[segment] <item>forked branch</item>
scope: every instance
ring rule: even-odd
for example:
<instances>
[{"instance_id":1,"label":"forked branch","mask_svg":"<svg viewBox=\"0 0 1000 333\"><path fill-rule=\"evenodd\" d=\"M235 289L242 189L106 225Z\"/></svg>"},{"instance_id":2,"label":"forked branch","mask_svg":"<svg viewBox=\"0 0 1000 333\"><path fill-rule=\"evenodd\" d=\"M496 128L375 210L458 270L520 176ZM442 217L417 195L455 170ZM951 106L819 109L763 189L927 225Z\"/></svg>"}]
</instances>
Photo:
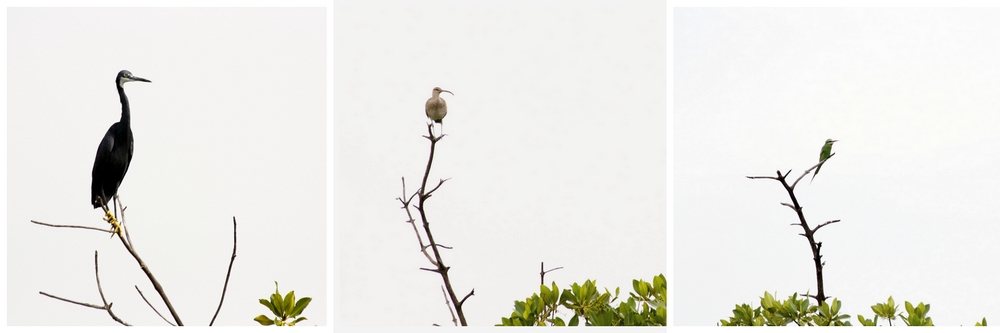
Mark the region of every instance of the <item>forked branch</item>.
<instances>
[{"instance_id":1,"label":"forked branch","mask_svg":"<svg viewBox=\"0 0 1000 333\"><path fill-rule=\"evenodd\" d=\"M802 226L803 232L799 234L805 237L808 241L812 253L817 282L817 291L816 295L807 295L814 298L821 303L827 299L824 288L823 271L825 264L822 259L821 250L822 243L815 240L815 232L822 227L834 223L841 221L839 220L833 220L822 223L818 225L814 228L810 228L808 223L804 217L803 208L799 203L794 191L795 185L810 172L829 160L828 158L808 169L790 185L787 182L787 176L791 173L791 169L783 175L780 170L776 171L777 176L746 176L750 179L770 179L779 181L788 194L792 203L780 203L794 210L800 222L792 224ZM833 157L834 153L829 157Z\"/></svg>"},{"instance_id":2,"label":"forked branch","mask_svg":"<svg viewBox=\"0 0 1000 333\"><path fill-rule=\"evenodd\" d=\"M405 178L403 182L403 195L397 199L403 205L402 209L406 210L408 217L407 223L411 224L417 237L419 246L422 252L434 268L421 268L421 270L431 271L439 274L442 278L448 302L454 307L453 316L457 316L458 320L462 326L468 326L462 307L466 299L474 294L474 289L461 300L459 300L452 286L448 273L450 268L443 263L439 248L446 248L435 241L429 224L425 207L426 200L430 198L432 193L441 187L447 179L440 179L438 185L428 191L426 187L432 165L437 142L441 140L445 135L434 137L432 129L433 124L428 124L428 135L423 137L430 141L430 151L420 188L412 195L407 196L405 186ZM416 227L416 220L411 212L409 207L415 207L419 213L423 228L423 233L427 240L427 244L424 243L420 230ZM418 201L415 205L411 202L415 197Z\"/></svg>"}]
</instances>

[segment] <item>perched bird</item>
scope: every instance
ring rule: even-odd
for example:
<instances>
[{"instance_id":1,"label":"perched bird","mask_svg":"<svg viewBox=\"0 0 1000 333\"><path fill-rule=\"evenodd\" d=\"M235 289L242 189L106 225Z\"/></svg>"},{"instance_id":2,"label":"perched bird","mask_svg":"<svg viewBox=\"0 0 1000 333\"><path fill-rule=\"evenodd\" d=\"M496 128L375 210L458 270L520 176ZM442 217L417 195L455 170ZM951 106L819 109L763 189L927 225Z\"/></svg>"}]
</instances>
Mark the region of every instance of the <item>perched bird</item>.
<instances>
[{"instance_id":1,"label":"perched bird","mask_svg":"<svg viewBox=\"0 0 1000 333\"><path fill-rule=\"evenodd\" d=\"M92 196L91 200L94 208L105 207L106 216L106 220L113 225L113 229L117 229L117 223L111 221L115 219L106 208L107 204L116 197L118 188L127 172L133 153L133 137L130 125L130 110L129 103L124 91L123 85L127 82L139 81L144 82L152 82L149 80L135 76L127 70L122 70L117 75L115 81L122 107L121 120L110 126L98 148L92 172Z\"/></svg>"},{"instance_id":2,"label":"perched bird","mask_svg":"<svg viewBox=\"0 0 1000 333\"><path fill-rule=\"evenodd\" d=\"M813 180L818 173L823 163L831 156L831 152L833 144L839 140L827 139L821 151L820 156L820 165L816 167L814 174L810 182Z\"/></svg>"},{"instance_id":3,"label":"perched bird","mask_svg":"<svg viewBox=\"0 0 1000 333\"><path fill-rule=\"evenodd\" d=\"M425 104L425 112L428 118L437 123L440 123L443 131L443 119L447 114L447 108L445 100L439 96L443 91L453 95L453 93L447 90L444 90L439 87L435 87L432 91L432 97L429 98Z\"/></svg>"}]
</instances>

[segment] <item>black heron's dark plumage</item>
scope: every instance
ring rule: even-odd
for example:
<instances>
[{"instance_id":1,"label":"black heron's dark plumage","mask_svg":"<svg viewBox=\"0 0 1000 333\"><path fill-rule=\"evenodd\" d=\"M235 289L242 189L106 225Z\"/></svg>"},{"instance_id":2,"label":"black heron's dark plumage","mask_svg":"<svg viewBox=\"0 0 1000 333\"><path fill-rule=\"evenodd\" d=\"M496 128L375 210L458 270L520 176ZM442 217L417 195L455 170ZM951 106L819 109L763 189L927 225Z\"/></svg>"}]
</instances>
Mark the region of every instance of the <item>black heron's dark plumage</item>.
<instances>
[{"instance_id":1,"label":"black heron's dark plumage","mask_svg":"<svg viewBox=\"0 0 1000 333\"><path fill-rule=\"evenodd\" d=\"M133 139L130 124L130 112L129 103L123 88L124 83L133 81L152 82L146 79L134 76L128 70L123 70L118 73L115 80L122 107L121 120L113 124L108 130L98 148L92 172L92 202L95 209L107 205L113 199L117 192L118 188L128 169L133 153Z\"/></svg>"}]
</instances>

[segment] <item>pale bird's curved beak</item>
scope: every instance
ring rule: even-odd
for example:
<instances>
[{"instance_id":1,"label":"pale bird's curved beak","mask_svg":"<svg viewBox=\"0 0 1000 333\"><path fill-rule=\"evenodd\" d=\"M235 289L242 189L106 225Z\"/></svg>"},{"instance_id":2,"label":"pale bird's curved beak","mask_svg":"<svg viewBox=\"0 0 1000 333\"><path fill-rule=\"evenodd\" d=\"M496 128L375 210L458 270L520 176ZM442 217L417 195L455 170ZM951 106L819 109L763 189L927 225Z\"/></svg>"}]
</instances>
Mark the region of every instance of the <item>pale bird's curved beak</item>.
<instances>
[{"instance_id":1,"label":"pale bird's curved beak","mask_svg":"<svg viewBox=\"0 0 1000 333\"><path fill-rule=\"evenodd\" d=\"M455 95L451 92L447 90L442 89L441 91L444 92L446 92L453 95L453 96Z\"/></svg>"}]
</instances>

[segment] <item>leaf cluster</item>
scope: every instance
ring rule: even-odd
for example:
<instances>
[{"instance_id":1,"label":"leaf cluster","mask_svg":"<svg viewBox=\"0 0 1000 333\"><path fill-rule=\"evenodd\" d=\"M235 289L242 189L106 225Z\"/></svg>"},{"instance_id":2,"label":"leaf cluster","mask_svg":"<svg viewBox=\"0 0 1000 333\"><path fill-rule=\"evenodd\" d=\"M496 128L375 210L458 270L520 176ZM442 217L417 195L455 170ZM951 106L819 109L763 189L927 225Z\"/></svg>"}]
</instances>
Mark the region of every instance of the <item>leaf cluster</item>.
<instances>
[{"instance_id":1,"label":"leaf cluster","mask_svg":"<svg viewBox=\"0 0 1000 333\"><path fill-rule=\"evenodd\" d=\"M278 290L278 284L275 280L276 288L275 293L271 294L270 299L259 299L260 304L266 306L275 316L273 320L266 315L260 315L254 318L260 325L265 326L275 325L278 326L294 326L299 322L308 319L304 317L299 317L303 311L311 301L311 297L304 297L296 301L294 291L291 291L283 297Z\"/></svg>"},{"instance_id":2,"label":"leaf cluster","mask_svg":"<svg viewBox=\"0 0 1000 333\"><path fill-rule=\"evenodd\" d=\"M733 312L734 316L720 322L720 326L785 326L792 324L799 326L851 326L850 322L846 320L850 317L845 314L840 314L841 302L834 298L832 302L824 302L819 305L812 305L807 297L799 298L797 292L784 301L777 301L771 293L765 291L765 295L761 299L761 306L754 308L747 304L737 305Z\"/></svg>"},{"instance_id":3,"label":"leaf cluster","mask_svg":"<svg viewBox=\"0 0 1000 333\"><path fill-rule=\"evenodd\" d=\"M841 302L835 298L829 303L825 302L818 305L811 305L808 297L799 298L797 293L782 301L777 301L768 291L761 299L761 305L755 308L747 304L736 305L732 317L720 321L720 326L785 326L792 324L799 326L851 326L850 316L846 314L840 314ZM905 302L905 313L900 312L891 295L885 303L878 303L870 307L875 315L870 319L858 314L857 319L862 326L877 326L880 318L887 321L890 327L895 319L901 320L906 326L934 326L931 317L927 316L931 305L922 303L914 305L910 302ZM975 326L986 326L986 321L984 317L981 322L977 322Z\"/></svg>"},{"instance_id":4,"label":"leaf cluster","mask_svg":"<svg viewBox=\"0 0 1000 333\"><path fill-rule=\"evenodd\" d=\"M510 317L501 318L502 323L496 326L578 326L582 317L586 326L666 326L666 282L664 274L653 277L653 284L640 280L633 280L634 292L630 292L629 298L621 302L616 306L611 306L620 296L620 288L616 288L614 296L606 288L604 293L599 292L595 281L587 280L582 285L575 283L568 289L560 290L554 281L550 287L543 285L539 286L541 291L522 301L515 301L514 310ZM560 307L572 311L573 315L568 322L556 315Z\"/></svg>"}]
</instances>

